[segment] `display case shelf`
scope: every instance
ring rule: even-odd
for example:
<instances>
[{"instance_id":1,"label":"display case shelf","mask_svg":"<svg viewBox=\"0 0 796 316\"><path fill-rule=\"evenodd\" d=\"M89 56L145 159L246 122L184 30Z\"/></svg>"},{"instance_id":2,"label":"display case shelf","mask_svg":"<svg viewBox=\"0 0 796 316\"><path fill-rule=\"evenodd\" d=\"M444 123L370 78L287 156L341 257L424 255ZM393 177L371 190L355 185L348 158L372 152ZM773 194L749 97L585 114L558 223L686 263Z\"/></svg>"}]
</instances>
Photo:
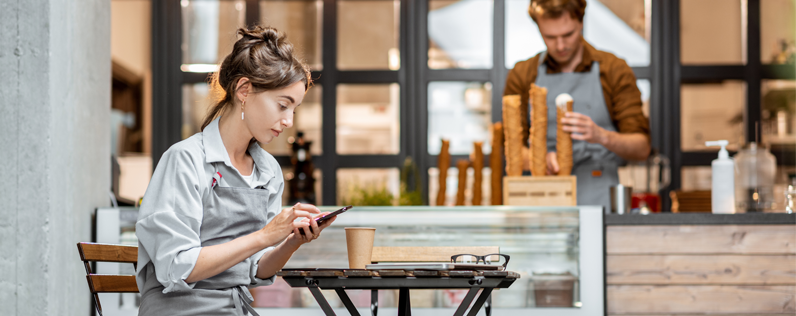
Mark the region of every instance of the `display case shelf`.
<instances>
[{"instance_id":1,"label":"display case shelf","mask_svg":"<svg viewBox=\"0 0 796 316\"><path fill-rule=\"evenodd\" d=\"M501 252L512 256L507 269L520 273L522 277L508 289L493 292L493 311L496 316L543 309L546 315L596 315L604 313L603 258L603 215L599 207L511 207L507 206L445 207L415 206L411 207L356 207L337 218L333 225L325 230L320 238L301 247L286 264L286 268L344 268L348 267L344 227L376 227L374 246L416 247L447 246L499 246ZM256 288L252 291L256 298L255 307L265 315L320 315L320 309L308 290L290 288L282 279L274 285ZM572 302L566 307L539 307L546 304L537 302L538 292L534 285L533 273L568 274L575 278L572 294ZM465 292L450 290L423 290L412 294L413 315L436 315L454 308ZM106 238L105 242L114 242L107 238L130 231L135 226L130 220L137 210L131 209L97 209L97 236ZM380 314L389 314L397 301L397 294L392 291L380 291ZM364 314L369 314L370 293L365 291L350 291L349 295ZM346 314L334 292L325 293L333 307L339 308L340 314ZM321 207L322 211L333 211L336 207ZM115 216L117 223L106 223ZM123 237L117 237L116 242L120 242Z\"/></svg>"}]
</instances>

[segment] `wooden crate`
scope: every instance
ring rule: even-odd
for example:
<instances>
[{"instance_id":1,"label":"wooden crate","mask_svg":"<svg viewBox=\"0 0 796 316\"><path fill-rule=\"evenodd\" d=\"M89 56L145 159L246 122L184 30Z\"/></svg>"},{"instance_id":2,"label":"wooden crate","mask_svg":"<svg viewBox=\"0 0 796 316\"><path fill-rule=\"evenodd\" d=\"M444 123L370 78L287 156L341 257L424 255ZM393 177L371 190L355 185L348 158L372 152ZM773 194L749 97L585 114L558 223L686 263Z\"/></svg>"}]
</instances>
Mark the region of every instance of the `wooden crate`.
<instances>
[{"instance_id":1,"label":"wooden crate","mask_svg":"<svg viewBox=\"0 0 796 316\"><path fill-rule=\"evenodd\" d=\"M575 176L547 176L543 177L523 176L518 177L504 177L503 188L504 188L503 197L504 205L521 206L573 206L577 205L577 181Z\"/></svg>"}]
</instances>

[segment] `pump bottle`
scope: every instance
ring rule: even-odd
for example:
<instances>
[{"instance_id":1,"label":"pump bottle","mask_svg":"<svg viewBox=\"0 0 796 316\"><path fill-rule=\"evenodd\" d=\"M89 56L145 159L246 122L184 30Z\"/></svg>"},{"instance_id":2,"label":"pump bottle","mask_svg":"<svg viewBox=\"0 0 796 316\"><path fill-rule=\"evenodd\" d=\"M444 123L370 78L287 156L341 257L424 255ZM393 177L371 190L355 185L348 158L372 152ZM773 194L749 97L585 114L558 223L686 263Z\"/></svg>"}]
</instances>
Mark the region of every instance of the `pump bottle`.
<instances>
[{"instance_id":1,"label":"pump bottle","mask_svg":"<svg viewBox=\"0 0 796 316\"><path fill-rule=\"evenodd\" d=\"M712 161L712 182L711 199L712 213L717 214L730 214L735 213L734 183L735 167L734 160L730 158L726 148L728 144L728 140L721 140L706 142L706 146L710 147L715 146L721 146L717 159Z\"/></svg>"}]
</instances>

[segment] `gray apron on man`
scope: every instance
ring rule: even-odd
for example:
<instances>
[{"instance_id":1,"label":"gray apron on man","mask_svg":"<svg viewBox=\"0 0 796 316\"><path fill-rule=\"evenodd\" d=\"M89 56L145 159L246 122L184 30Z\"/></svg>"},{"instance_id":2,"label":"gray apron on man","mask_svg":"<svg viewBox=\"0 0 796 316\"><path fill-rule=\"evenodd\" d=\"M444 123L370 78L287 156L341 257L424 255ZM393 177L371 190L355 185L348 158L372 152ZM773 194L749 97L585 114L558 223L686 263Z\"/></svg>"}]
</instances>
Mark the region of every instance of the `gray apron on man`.
<instances>
[{"instance_id":1,"label":"gray apron on man","mask_svg":"<svg viewBox=\"0 0 796 316\"><path fill-rule=\"evenodd\" d=\"M139 315L245 315L249 313L259 316L251 306L253 298L247 287L251 282L250 271L250 257L220 274L197 282L192 290L162 294L164 287L157 281L153 267L147 270L151 275L146 278L147 282L142 293L142 300L148 303L139 310ZM264 188L253 189L246 187L219 187L220 175L216 166L216 175L209 195L203 199L203 216L200 231L201 247L221 244L256 231L265 226L268 220L275 216L274 212L267 213L269 190Z\"/></svg>"},{"instance_id":2,"label":"gray apron on man","mask_svg":"<svg viewBox=\"0 0 796 316\"><path fill-rule=\"evenodd\" d=\"M606 107L599 72L599 63L594 61L590 71L585 73L564 73L548 74L546 65L543 61L546 53L542 53L539 59L538 73L535 84L541 87L546 87L548 92L547 96L548 116L547 142L548 152L555 152L557 128L556 121L557 114L555 100L557 96L563 93L567 93L573 97L573 111L588 116L599 126L608 131L616 131ZM601 145L573 139L573 167L572 174L577 177L577 205L600 205L610 211L610 187L619 183L618 174L618 166L624 163L621 158Z\"/></svg>"}]
</instances>

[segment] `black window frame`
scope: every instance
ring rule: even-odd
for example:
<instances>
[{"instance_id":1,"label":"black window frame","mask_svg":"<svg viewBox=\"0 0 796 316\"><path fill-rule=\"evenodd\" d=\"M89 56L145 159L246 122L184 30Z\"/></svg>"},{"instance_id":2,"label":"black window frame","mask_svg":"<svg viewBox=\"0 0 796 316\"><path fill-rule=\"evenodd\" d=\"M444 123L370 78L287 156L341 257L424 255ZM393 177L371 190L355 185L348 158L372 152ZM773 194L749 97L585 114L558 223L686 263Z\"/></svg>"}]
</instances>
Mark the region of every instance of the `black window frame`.
<instances>
[{"instance_id":1,"label":"black window frame","mask_svg":"<svg viewBox=\"0 0 796 316\"><path fill-rule=\"evenodd\" d=\"M502 94L509 68L505 67L505 0L493 0L493 65L491 69L428 69L428 17L429 0L401 1L399 46L401 65L398 71L342 71L337 69L337 0L323 0L322 59L324 68L311 74L322 87L323 154L313 157L316 167L322 169L322 200L325 205L337 204L337 170L341 168L399 168L407 156L412 156L421 172L423 202L428 203L428 169L437 166L437 156L428 153L428 83L437 81L492 82L492 122L502 121ZM747 63L743 65L719 65L689 66L680 64L680 1L651 0L651 20L650 65L643 67L632 67L637 79L648 79L651 87L650 106L650 127L652 147L671 159L671 185L663 193L663 210L669 211L668 191L681 188L681 168L687 166L709 166L716 153L682 151L680 139L680 84L685 83L712 82L730 79L744 80L747 85L745 132L747 139L755 139L755 121L760 119L761 79L794 79L794 66L762 65L760 59L760 0L747 0ZM393 155L341 155L336 152L336 85L347 83L398 83L400 87L400 152ZM168 147L180 140L182 84L206 81L207 74L181 73L181 1L166 1L152 1L152 65L153 69L152 158L155 165ZM246 25L260 22L258 0L246 0ZM781 163L793 163L795 153L788 157L777 157ZM288 156L276 156L281 165L290 165ZM453 155L451 160L466 159L467 155Z\"/></svg>"}]
</instances>

